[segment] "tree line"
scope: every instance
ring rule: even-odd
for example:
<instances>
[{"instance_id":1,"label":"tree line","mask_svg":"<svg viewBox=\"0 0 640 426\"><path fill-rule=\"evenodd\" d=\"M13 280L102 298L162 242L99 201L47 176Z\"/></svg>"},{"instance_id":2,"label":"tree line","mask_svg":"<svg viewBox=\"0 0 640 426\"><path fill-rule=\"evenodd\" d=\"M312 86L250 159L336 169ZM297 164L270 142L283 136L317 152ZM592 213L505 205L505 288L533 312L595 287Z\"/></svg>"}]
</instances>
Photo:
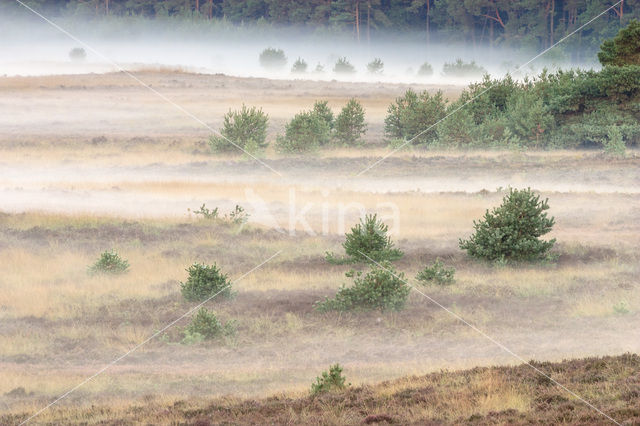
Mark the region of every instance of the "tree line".
<instances>
[{"instance_id":1,"label":"tree line","mask_svg":"<svg viewBox=\"0 0 640 426\"><path fill-rule=\"evenodd\" d=\"M357 41L366 42L377 36L382 37L390 31L421 33L426 43L437 41L455 41L476 45L503 46L540 50L550 46L618 1L612 0L296 0L289 1L268 0L24 0L29 6L52 14L75 15L85 18L112 16L137 16L149 18L175 17L216 20L222 19L239 24L255 23L303 27L313 29L322 28L348 34ZM586 48L597 49L601 40L614 35L633 18L640 18L640 0L624 0L570 39L568 44L578 50ZM1 8L20 8L16 2L6 2Z\"/></svg>"}]
</instances>

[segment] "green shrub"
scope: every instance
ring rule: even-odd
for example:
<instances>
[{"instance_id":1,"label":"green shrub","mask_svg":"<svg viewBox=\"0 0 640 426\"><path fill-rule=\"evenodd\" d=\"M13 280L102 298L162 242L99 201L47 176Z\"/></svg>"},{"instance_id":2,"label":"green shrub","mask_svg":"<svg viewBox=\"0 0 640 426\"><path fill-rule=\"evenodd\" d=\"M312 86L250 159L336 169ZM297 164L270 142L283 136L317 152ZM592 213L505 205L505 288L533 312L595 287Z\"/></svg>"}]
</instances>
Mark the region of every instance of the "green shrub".
<instances>
[{"instance_id":1,"label":"green shrub","mask_svg":"<svg viewBox=\"0 0 640 426\"><path fill-rule=\"evenodd\" d=\"M604 143L604 149L605 153L611 156L616 157L626 157L626 147L623 138L622 133L617 126L610 126L608 130L607 137Z\"/></svg>"},{"instance_id":2,"label":"green shrub","mask_svg":"<svg viewBox=\"0 0 640 426\"><path fill-rule=\"evenodd\" d=\"M205 204L203 203L199 210L195 210L192 212L196 215L200 215L205 219L211 220L219 218L218 217L219 211L218 207L217 207L212 210L206 208Z\"/></svg>"},{"instance_id":3,"label":"green shrub","mask_svg":"<svg viewBox=\"0 0 640 426\"><path fill-rule=\"evenodd\" d=\"M542 146L545 140L546 136L552 132L555 126L555 119L543 102L542 98L530 88L526 90L521 90L515 93L509 98L505 112L507 127L511 133L527 146L534 146L538 147Z\"/></svg>"},{"instance_id":4,"label":"green shrub","mask_svg":"<svg viewBox=\"0 0 640 426\"><path fill-rule=\"evenodd\" d=\"M460 249L466 250L470 256L491 261L529 261L545 259L549 259L549 251L553 246L556 240L543 241L538 238L551 231L554 224L554 217L548 218L545 211L549 209L548 200L540 201L540 197L529 189L520 190L512 188L504 198L502 204L490 212L487 210L483 219L474 223L475 233L467 240L459 240Z\"/></svg>"},{"instance_id":5,"label":"green shrub","mask_svg":"<svg viewBox=\"0 0 640 426\"><path fill-rule=\"evenodd\" d=\"M72 49L69 52L69 58L73 61L84 61L86 58L86 52L84 48L77 47Z\"/></svg>"},{"instance_id":6,"label":"green shrub","mask_svg":"<svg viewBox=\"0 0 640 426\"><path fill-rule=\"evenodd\" d=\"M324 66L322 64L318 63L315 68L314 71L316 73L324 73Z\"/></svg>"},{"instance_id":7,"label":"green shrub","mask_svg":"<svg viewBox=\"0 0 640 426\"><path fill-rule=\"evenodd\" d=\"M397 311L403 309L411 289L406 283L404 274L396 272L392 265L385 261L380 265L372 264L370 271L365 274L361 272L350 271L346 273L347 277L353 278L353 283L351 287L342 286L338 291L333 299L326 298L316 304L316 309L322 312L335 311L393 310Z\"/></svg>"},{"instance_id":8,"label":"green shrub","mask_svg":"<svg viewBox=\"0 0 640 426\"><path fill-rule=\"evenodd\" d=\"M331 130L334 128L334 114L328 106L328 101L315 101L313 108L313 112L325 121Z\"/></svg>"},{"instance_id":9,"label":"green shrub","mask_svg":"<svg viewBox=\"0 0 640 426\"><path fill-rule=\"evenodd\" d=\"M424 62L420 67L417 72L418 76L427 77L432 76L433 74L433 67L428 62Z\"/></svg>"},{"instance_id":10,"label":"green shrub","mask_svg":"<svg viewBox=\"0 0 640 426\"><path fill-rule=\"evenodd\" d=\"M300 153L316 149L325 144L330 140L330 128L325 119L313 111L309 111L296 114L292 120L285 126L285 135L277 138L276 145L278 151L289 153Z\"/></svg>"},{"instance_id":11,"label":"green shrub","mask_svg":"<svg viewBox=\"0 0 640 426\"><path fill-rule=\"evenodd\" d=\"M328 252L326 257L329 262L334 263L352 263L364 261L366 262L377 261L377 262L386 260L391 261L396 260L402 257L403 253L398 249L393 248L394 245L387 233L389 227L381 221L377 219L377 214L364 216L366 217L353 227L350 232L345 234L345 241L343 244L347 258L341 261L334 255Z\"/></svg>"},{"instance_id":12,"label":"green shrub","mask_svg":"<svg viewBox=\"0 0 640 426\"><path fill-rule=\"evenodd\" d=\"M463 78L474 77L481 77L488 72L482 67L476 64L475 61L465 62L459 58L453 63L445 63L443 66L443 75L449 77Z\"/></svg>"},{"instance_id":13,"label":"green shrub","mask_svg":"<svg viewBox=\"0 0 640 426\"><path fill-rule=\"evenodd\" d=\"M101 274L113 274L113 275L125 273L129 267L129 262L121 258L117 252L112 250L103 252L95 263L88 268L88 272L92 275Z\"/></svg>"},{"instance_id":14,"label":"green shrub","mask_svg":"<svg viewBox=\"0 0 640 426\"><path fill-rule=\"evenodd\" d=\"M242 206L236 205L233 210L228 214L230 215L225 215L225 220L233 224L239 225L244 224L248 221L249 215Z\"/></svg>"},{"instance_id":15,"label":"green shrub","mask_svg":"<svg viewBox=\"0 0 640 426\"><path fill-rule=\"evenodd\" d=\"M367 65L367 69L370 74L382 74L384 66L384 65L383 61L379 58L375 58L375 59L368 63Z\"/></svg>"},{"instance_id":16,"label":"green shrub","mask_svg":"<svg viewBox=\"0 0 640 426\"><path fill-rule=\"evenodd\" d=\"M235 323L230 321L223 324L217 317L215 313L203 307L201 307L188 326L184 329L184 338L183 343L195 343L202 340L210 340L235 334Z\"/></svg>"},{"instance_id":17,"label":"green shrub","mask_svg":"<svg viewBox=\"0 0 640 426\"><path fill-rule=\"evenodd\" d=\"M365 112L363 107L357 100L352 98L341 111L335 120L335 138L338 143L349 146L359 145L363 143L362 136L366 133L367 127L365 120Z\"/></svg>"},{"instance_id":18,"label":"green shrub","mask_svg":"<svg viewBox=\"0 0 640 426\"><path fill-rule=\"evenodd\" d=\"M439 91L434 95L430 95L426 90L417 95L413 90L408 89L403 96L396 99L395 103L389 106L387 116L385 119L385 135L391 139L409 140L413 139L412 144L424 144L432 142L437 138L437 127L429 128L443 118L446 114L446 102L441 91Z\"/></svg>"},{"instance_id":19,"label":"green shrub","mask_svg":"<svg viewBox=\"0 0 640 426\"><path fill-rule=\"evenodd\" d=\"M286 65L287 59L283 50L269 47L262 51L259 57L259 61L262 67L269 70L278 70L283 69Z\"/></svg>"},{"instance_id":20,"label":"green shrub","mask_svg":"<svg viewBox=\"0 0 640 426\"><path fill-rule=\"evenodd\" d=\"M333 69L334 73L343 74L351 74L355 73L355 69L353 65L348 61L346 57L340 57L336 62Z\"/></svg>"},{"instance_id":21,"label":"green shrub","mask_svg":"<svg viewBox=\"0 0 640 426\"><path fill-rule=\"evenodd\" d=\"M240 148L249 152L264 149L267 145L266 140L268 117L262 110L254 107L248 108L243 105L240 111L229 111L224 117L223 127L220 130L221 136L212 136L209 142L211 149L215 152L228 151L232 151Z\"/></svg>"},{"instance_id":22,"label":"green shrub","mask_svg":"<svg viewBox=\"0 0 640 426\"><path fill-rule=\"evenodd\" d=\"M640 22L636 20L631 20L625 28L620 29L615 38L604 41L598 54L598 58L602 65L606 66L611 65L615 66L634 65L640 65Z\"/></svg>"},{"instance_id":23,"label":"green shrub","mask_svg":"<svg viewBox=\"0 0 640 426\"><path fill-rule=\"evenodd\" d=\"M343 390L351 384L346 384L346 378L342 374L343 368L338 364L330 366L329 372L324 371L320 376L316 377L316 382L311 385L311 394L315 395L323 393Z\"/></svg>"},{"instance_id":24,"label":"green shrub","mask_svg":"<svg viewBox=\"0 0 640 426\"><path fill-rule=\"evenodd\" d=\"M415 278L423 284L429 284L434 283L442 285L447 285L454 282L455 268L451 267L451 268L446 267L440 259L436 259L436 261L430 266L425 267L422 271L421 270Z\"/></svg>"},{"instance_id":25,"label":"green shrub","mask_svg":"<svg viewBox=\"0 0 640 426\"><path fill-rule=\"evenodd\" d=\"M228 298L232 296L231 287L231 283L227 275L222 273L216 265L207 265L198 263L194 263L187 269L188 277L186 282L181 282L181 293L185 300L190 301L204 301L216 295L221 297Z\"/></svg>"},{"instance_id":26,"label":"green shrub","mask_svg":"<svg viewBox=\"0 0 640 426\"><path fill-rule=\"evenodd\" d=\"M300 58L298 58L294 63L291 70L292 73L305 73L307 70L308 65L307 62Z\"/></svg>"}]
</instances>

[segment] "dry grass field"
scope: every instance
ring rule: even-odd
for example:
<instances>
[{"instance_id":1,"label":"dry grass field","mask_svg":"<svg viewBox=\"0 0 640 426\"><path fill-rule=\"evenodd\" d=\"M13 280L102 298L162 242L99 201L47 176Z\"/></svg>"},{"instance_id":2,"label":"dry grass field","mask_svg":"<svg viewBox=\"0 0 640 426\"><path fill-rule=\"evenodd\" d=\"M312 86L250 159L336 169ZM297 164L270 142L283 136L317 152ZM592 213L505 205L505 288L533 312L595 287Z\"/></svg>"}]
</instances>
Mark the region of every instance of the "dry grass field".
<instances>
[{"instance_id":1,"label":"dry grass field","mask_svg":"<svg viewBox=\"0 0 640 426\"><path fill-rule=\"evenodd\" d=\"M0 424L18 424L186 312L194 305L182 299L179 286L192 262L216 263L233 281L234 298L206 303L221 319L235 321L237 334L218 341L188 344L183 340L186 317L29 422L36 424L224 423L355 424L372 415L384 415L399 423L604 423L607 419L523 366L521 362L418 293L412 292L406 309L399 312L319 313L313 305L351 280L344 275L352 266L326 263L326 251L340 252L345 233L363 213L378 212L390 226L395 244L406 253L395 265L416 285L415 274L438 257L457 269L454 286L420 286L420 290L527 360L534 359L557 380L622 422L640 422L638 383L640 340L640 156L633 151L626 159L610 159L595 151L520 152L401 151L362 175L356 174L388 153L381 139L386 106L408 87L402 85L245 79L147 70L139 76L217 129L224 112L243 103L262 106L272 119L268 137L273 140L289 118L318 99L328 99L335 110L353 95L367 108L369 147L351 150L331 149L303 158L281 156L269 150L261 160L280 174L242 155L212 156L206 143L209 132L121 74L0 79ZM470 260L458 247L458 239L467 237L485 210L499 204L508 186L534 189L549 201L556 224L550 236L557 239L557 262L502 266ZM312 399L307 394L316 376L338 361L353 387L344 393ZM116 277L88 275L87 269L102 252L113 249L130 262L130 272ZM203 204L226 213L238 204L250 214L246 226L208 220L193 213ZM448 97L460 92L458 87L444 87ZM554 364L565 359L605 356ZM275 254L263 267L242 276Z\"/></svg>"}]
</instances>

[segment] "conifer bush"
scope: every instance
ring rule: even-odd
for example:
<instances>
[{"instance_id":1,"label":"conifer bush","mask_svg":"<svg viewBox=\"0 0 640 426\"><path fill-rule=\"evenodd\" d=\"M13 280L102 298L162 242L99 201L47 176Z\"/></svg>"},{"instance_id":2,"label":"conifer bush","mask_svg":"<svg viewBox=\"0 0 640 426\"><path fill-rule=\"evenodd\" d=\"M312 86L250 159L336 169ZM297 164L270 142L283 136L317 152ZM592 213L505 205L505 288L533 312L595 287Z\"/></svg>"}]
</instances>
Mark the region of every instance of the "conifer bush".
<instances>
[{"instance_id":1,"label":"conifer bush","mask_svg":"<svg viewBox=\"0 0 640 426\"><path fill-rule=\"evenodd\" d=\"M311 394L315 395L323 393L342 390L351 384L346 383L346 378L342 375L343 369L338 363L329 367L329 371L322 372L321 376L316 377L316 382L311 385Z\"/></svg>"},{"instance_id":2,"label":"conifer bush","mask_svg":"<svg viewBox=\"0 0 640 426\"><path fill-rule=\"evenodd\" d=\"M308 66L307 62L300 58L298 58L294 63L291 70L292 73L305 73L307 70Z\"/></svg>"},{"instance_id":3,"label":"conifer bush","mask_svg":"<svg viewBox=\"0 0 640 426\"><path fill-rule=\"evenodd\" d=\"M351 98L335 119L335 132L334 137L338 143L348 146L353 146L363 144L363 136L367 130L367 126L365 122L365 112L363 107L358 100Z\"/></svg>"},{"instance_id":4,"label":"conifer bush","mask_svg":"<svg viewBox=\"0 0 640 426\"><path fill-rule=\"evenodd\" d=\"M471 256L480 259L502 262L515 261L531 261L549 259L549 252L555 243L555 239L545 241L538 238L551 231L554 224L554 217L548 218L546 212L549 208L548 199L542 200L530 188L521 190L511 188L508 194L504 197L501 205L491 211L487 210L482 220L474 222L475 233L467 240L459 239L459 246Z\"/></svg>"},{"instance_id":5,"label":"conifer bush","mask_svg":"<svg viewBox=\"0 0 640 426\"><path fill-rule=\"evenodd\" d=\"M101 274L109 274L113 275L122 274L128 271L129 263L127 260L121 258L117 252L113 250L103 252L95 263L88 268L88 272L92 275Z\"/></svg>"},{"instance_id":6,"label":"conifer bush","mask_svg":"<svg viewBox=\"0 0 640 426\"><path fill-rule=\"evenodd\" d=\"M259 61L262 67L268 70L279 70L283 69L286 65L287 59L283 50L269 47L262 51L259 57Z\"/></svg>"},{"instance_id":7,"label":"conifer bush","mask_svg":"<svg viewBox=\"0 0 640 426\"><path fill-rule=\"evenodd\" d=\"M443 66L443 75L450 77L463 78L468 77L466 78L480 77L487 73L486 69L479 65L475 63L475 61L468 62L464 62L462 59L458 58L455 62L451 63L445 63Z\"/></svg>"},{"instance_id":8,"label":"conifer bush","mask_svg":"<svg viewBox=\"0 0 640 426\"><path fill-rule=\"evenodd\" d=\"M69 52L69 57L72 61L76 61L78 62L83 61L85 60L87 55L85 49L80 47L72 48Z\"/></svg>"},{"instance_id":9,"label":"conifer bush","mask_svg":"<svg viewBox=\"0 0 640 426\"><path fill-rule=\"evenodd\" d=\"M429 77L433 75L433 68L430 63L426 62L424 62L420 67L417 72L418 76L425 77Z\"/></svg>"},{"instance_id":10,"label":"conifer bush","mask_svg":"<svg viewBox=\"0 0 640 426\"><path fill-rule=\"evenodd\" d=\"M426 267L416 275L416 279L423 284L431 284L433 283L441 285L447 285L454 282L455 268L451 267L446 267L440 259L438 259L431 265Z\"/></svg>"},{"instance_id":11,"label":"conifer bush","mask_svg":"<svg viewBox=\"0 0 640 426\"><path fill-rule=\"evenodd\" d=\"M338 291L333 299L326 298L316 304L316 309L321 312L336 311L356 311L377 310L384 311L391 310L398 311L404 308L411 289L406 283L404 274L396 272L390 262L384 261L380 265L372 264L368 273L350 271L346 273L347 277L353 278L353 283L351 287L342 286Z\"/></svg>"},{"instance_id":12,"label":"conifer bush","mask_svg":"<svg viewBox=\"0 0 640 426\"><path fill-rule=\"evenodd\" d=\"M384 67L384 62L379 58L374 58L374 60L373 60L367 64L367 69L370 74L382 74Z\"/></svg>"},{"instance_id":13,"label":"conifer bush","mask_svg":"<svg viewBox=\"0 0 640 426\"><path fill-rule=\"evenodd\" d=\"M198 311L184 331L184 338L183 342L187 343L191 343L203 340L210 340L235 334L235 327L234 322L231 321L224 323L218 319L214 312L202 307Z\"/></svg>"},{"instance_id":14,"label":"conifer bush","mask_svg":"<svg viewBox=\"0 0 640 426\"><path fill-rule=\"evenodd\" d=\"M267 132L268 116L260 108L252 107L248 108L243 104L241 109L236 111L230 110L224 117L223 125L220 131L220 135L215 135L210 138L209 145L214 152L231 151L243 149L249 152L262 150L267 146L266 139Z\"/></svg>"},{"instance_id":15,"label":"conifer bush","mask_svg":"<svg viewBox=\"0 0 640 426\"><path fill-rule=\"evenodd\" d=\"M203 301L217 294L219 297L228 298L232 296L231 287L231 282L226 274L223 274L216 264L210 265L194 263L187 269L188 275L186 282L181 282L181 292L184 299L191 302L196 301Z\"/></svg>"},{"instance_id":16,"label":"conifer bush","mask_svg":"<svg viewBox=\"0 0 640 426\"><path fill-rule=\"evenodd\" d=\"M345 234L345 241L343 244L347 258L341 260L331 253L327 253L327 261L334 263L347 263L379 261L393 261L402 257L404 253L400 250L395 248L390 236L387 235L388 231L388 226L378 219L376 214L368 215L352 228L351 231Z\"/></svg>"},{"instance_id":17,"label":"conifer bush","mask_svg":"<svg viewBox=\"0 0 640 426\"><path fill-rule=\"evenodd\" d=\"M426 144L435 141L437 137L437 130L436 126L430 127L446 116L446 101L441 90L432 95L425 91L419 94L409 88L402 97L398 97L395 102L389 106L385 120L385 135L392 140L409 140L413 139L412 144Z\"/></svg>"},{"instance_id":18,"label":"conifer bush","mask_svg":"<svg viewBox=\"0 0 640 426\"><path fill-rule=\"evenodd\" d=\"M336 62L333 69L334 73L341 74L351 74L355 73L355 67L350 63L346 57L340 57Z\"/></svg>"},{"instance_id":19,"label":"conifer bush","mask_svg":"<svg viewBox=\"0 0 640 426\"><path fill-rule=\"evenodd\" d=\"M285 135L277 138L276 143L277 150L281 152L292 153L300 153L316 149L330 141L331 129L325 118L312 110L296 114L292 120L285 126Z\"/></svg>"},{"instance_id":20,"label":"conifer bush","mask_svg":"<svg viewBox=\"0 0 640 426\"><path fill-rule=\"evenodd\" d=\"M315 101L313 108L313 112L325 121L330 129L333 130L335 122L334 114L328 105L328 101Z\"/></svg>"}]
</instances>

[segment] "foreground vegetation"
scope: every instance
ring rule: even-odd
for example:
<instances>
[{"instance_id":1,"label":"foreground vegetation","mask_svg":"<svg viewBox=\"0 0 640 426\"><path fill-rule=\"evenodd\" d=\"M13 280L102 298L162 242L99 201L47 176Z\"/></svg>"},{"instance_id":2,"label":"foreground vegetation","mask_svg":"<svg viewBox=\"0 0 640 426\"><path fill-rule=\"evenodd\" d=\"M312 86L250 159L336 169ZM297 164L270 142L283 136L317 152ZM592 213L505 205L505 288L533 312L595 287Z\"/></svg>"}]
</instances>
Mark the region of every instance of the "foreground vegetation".
<instances>
[{"instance_id":1,"label":"foreground vegetation","mask_svg":"<svg viewBox=\"0 0 640 426\"><path fill-rule=\"evenodd\" d=\"M314 384L314 394L309 396L294 396L280 395L258 400L243 400L229 397L220 399L160 400L131 405L95 405L85 409L55 407L39 420L46 422L72 424L98 423L111 425L133 423L168 424L182 423L202 425L225 424L444 424L559 424L574 425L594 424L603 425L611 423L607 418L567 393L528 366L479 368L463 371L444 371L423 376L412 376L374 385L346 387L340 374L343 370L337 364ZM640 359L638 355L627 354L615 357L590 358L552 363L531 361L532 365L585 398L596 407L621 424L635 424L640 422ZM25 413L0 416L1 424L14 424L25 418Z\"/></svg>"}]
</instances>

